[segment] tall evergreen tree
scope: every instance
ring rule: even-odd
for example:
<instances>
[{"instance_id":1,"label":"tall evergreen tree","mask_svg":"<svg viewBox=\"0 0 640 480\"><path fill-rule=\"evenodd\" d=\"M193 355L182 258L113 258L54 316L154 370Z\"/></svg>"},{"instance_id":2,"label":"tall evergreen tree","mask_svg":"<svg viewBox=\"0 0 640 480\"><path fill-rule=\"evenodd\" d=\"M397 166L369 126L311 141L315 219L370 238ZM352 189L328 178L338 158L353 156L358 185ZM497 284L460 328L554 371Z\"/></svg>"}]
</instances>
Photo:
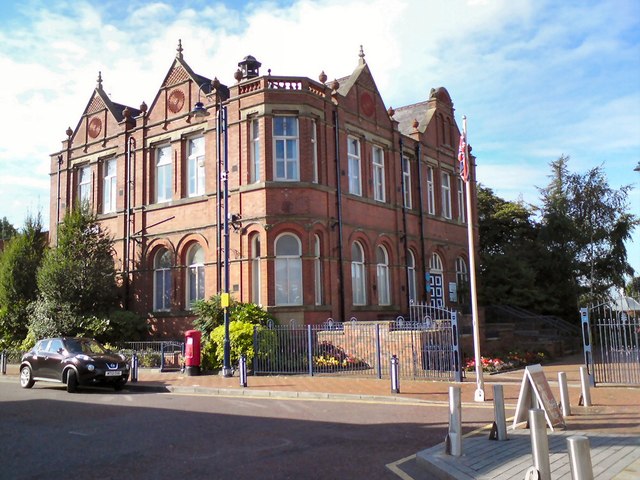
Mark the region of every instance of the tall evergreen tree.
<instances>
[{"instance_id":1,"label":"tall evergreen tree","mask_svg":"<svg viewBox=\"0 0 640 480\"><path fill-rule=\"evenodd\" d=\"M52 304L67 304L77 315L88 315L105 313L116 304L116 275L112 253L112 240L99 224L96 216L85 206L76 208L65 216L59 227L57 246L48 251L37 275L39 291L42 299Z\"/></svg>"},{"instance_id":2,"label":"tall evergreen tree","mask_svg":"<svg viewBox=\"0 0 640 480\"><path fill-rule=\"evenodd\" d=\"M35 218L27 217L23 230L8 241L3 252L0 257L0 336L10 341L17 341L23 339L27 332L27 304L36 299L38 290L36 277L36 273L41 263L46 247L46 238L43 233L41 216L39 215Z\"/></svg>"}]
</instances>

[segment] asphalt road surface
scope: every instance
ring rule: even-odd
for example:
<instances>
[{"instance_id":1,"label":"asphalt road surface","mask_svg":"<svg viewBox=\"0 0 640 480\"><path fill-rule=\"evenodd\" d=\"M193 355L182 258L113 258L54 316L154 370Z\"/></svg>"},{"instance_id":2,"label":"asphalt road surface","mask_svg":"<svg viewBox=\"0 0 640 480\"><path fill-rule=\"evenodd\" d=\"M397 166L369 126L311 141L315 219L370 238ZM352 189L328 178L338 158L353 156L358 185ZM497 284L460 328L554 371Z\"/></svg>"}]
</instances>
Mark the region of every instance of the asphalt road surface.
<instances>
[{"instance_id":1,"label":"asphalt road surface","mask_svg":"<svg viewBox=\"0 0 640 480\"><path fill-rule=\"evenodd\" d=\"M398 479L384 466L443 441L447 431L448 409L446 404L423 405L376 402L325 400L257 399L200 395L189 395L86 389L77 394L68 394L62 386L38 383L30 390L21 389L17 383L0 382L0 479L197 479L255 480L260 479ZM492 422L493 409L488 406L463 408L463 424L465 433Z\"/></svg>"}]
</instances>

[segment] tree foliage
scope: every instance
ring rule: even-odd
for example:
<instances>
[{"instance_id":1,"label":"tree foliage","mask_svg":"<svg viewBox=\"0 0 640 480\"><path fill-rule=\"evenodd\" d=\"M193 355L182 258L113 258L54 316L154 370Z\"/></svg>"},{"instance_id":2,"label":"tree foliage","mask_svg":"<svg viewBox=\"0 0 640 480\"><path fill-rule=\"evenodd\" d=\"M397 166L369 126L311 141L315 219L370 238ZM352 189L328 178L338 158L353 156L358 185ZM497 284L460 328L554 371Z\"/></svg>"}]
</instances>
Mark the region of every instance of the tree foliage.
<instances>
[{"instance_id":1,"label":"tree foliage","mask_svg":"<svg viewBox=\"0 0 640 480\"><path fill-rule=\"evenodd\" d=\"M36 299L38 290L36 276L46 248L46 238L42 230L42 223L40 215L34 218L30 217L26 219L24 228L8 241L0 257L0 336L10 342L21 340L26 335L28 320L27 305Z\"/></svg>"},{"instance_id":2,"label":"tree foliage","mask_svg":"<svg viewBox=\"0 0 640 480\"><path fill-rule=\"evenodd\" d=\"M18 233L16 229L8 220L5 215L0 221L0 241L7 241L13 237Z\"/></svg>"},{"instance_id":3,"label":"tree foliage","mask_svg":"<svg viewBox=\"0 0 640 480\"><path fill-rule=\"evenodd\" d=\"M59 227L57 246L49 250L45 256L37 277L40 294L43 299L53 304L68 304L77 315L103 314L116 305L116 274L112 254L112 240L99 224L95 215L85 206L67 213Z\"/></svg>"}]
</instances>

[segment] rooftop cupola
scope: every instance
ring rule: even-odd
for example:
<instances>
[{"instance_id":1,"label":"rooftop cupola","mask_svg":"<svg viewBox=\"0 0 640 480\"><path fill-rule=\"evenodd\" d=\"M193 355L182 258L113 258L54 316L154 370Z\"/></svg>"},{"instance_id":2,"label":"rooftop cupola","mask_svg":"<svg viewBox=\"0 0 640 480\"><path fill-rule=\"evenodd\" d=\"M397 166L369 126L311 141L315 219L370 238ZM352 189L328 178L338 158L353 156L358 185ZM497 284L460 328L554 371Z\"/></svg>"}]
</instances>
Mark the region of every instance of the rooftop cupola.
<instances>
[{"instance_id":1,"label":"rooftop cupola","mask_svg":"<svg viewBox=\"0 0 640 480\"><path fill-rule=\"evenodd\" d=\"M259 76L259 69L261 66L261 62L257 61L255 57L248 55L242 61L238 63L238 67L239 67L242 75L241 79L244 80L252 78Z\"/></svg>"}]
</instances>

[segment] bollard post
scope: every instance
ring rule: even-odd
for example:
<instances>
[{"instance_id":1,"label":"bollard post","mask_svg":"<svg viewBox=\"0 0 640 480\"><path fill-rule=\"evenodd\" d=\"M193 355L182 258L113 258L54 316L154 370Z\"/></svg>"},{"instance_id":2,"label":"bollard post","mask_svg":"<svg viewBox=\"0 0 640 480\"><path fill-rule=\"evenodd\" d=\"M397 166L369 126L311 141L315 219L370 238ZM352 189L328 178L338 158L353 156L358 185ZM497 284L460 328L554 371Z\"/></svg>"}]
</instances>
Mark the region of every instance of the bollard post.
<instances>
[{"instance_id":1,"label":"bollard post","mask_svg":"<svg viewBox=\"0 0 640 480\"><path fill-rule=\"evenodd\" d=\"M531 442L533 462L535 468L539 473L540 480L551 480L550 462L549 455L549 450L547 432L547 426L544 411L541 409L529 409L529 419Z\"/></svg>"},{"instance_id":2,"label":"bollard post","mask_svg":"<svg viewBox=\"0 0 640 480\"><path fill-rule=\"evenodd\" d=\"M243 387L247 387L247 371L246 356L242 354L240 358L239 367L240 385Z\"/></svg>"},{"instance_id":3,"label":"bollard post","mask_svg":"<svg viewBox=\"0 0 640 480\"><path fill-rule=\"evenodd\" d=\"M391 355L391 392L396 394L400 393L399 380L399 365L398 359L396 355Z\"/></svg>"},{"instance_id":4,"label":"bollard post","mask_svg":"<svg viewBox=\"0 0 640 480\"><path fill-rule=\"evenodd\" d=\"M494 408L494 422L490 433L489 438L493 440L503 441L508 439L507 436L506 419L504 403L503 385L493 384Z\"/></svg>"},{"instance_id":5,"label":"bollard post","mask_svg":"<svg viewBox=\"0 0 640 480\"><path fill-rule=\"evenodd\" d=\"M559 384L562 413L564 417L572 416L571 415L570 398L567 383L566 372L558 372L558 380Z\"/></svg>"},{"instance_id":6,"label":"bollard post","mask_svg":"<svg viewBox=\"0 0 640 480\"><path fill-rule=\"evenodd\" d=\"M567 438L567 448L570 462L571 476L572 480L593 480L594 478L591 459L589 441L587 437L578 435Z\"/></svg>"},{"instance_id":7,"label":"bollard post","mask_svg":"<svg viewBox=\"0 0 640 480\"><path fill-rule=\"evenodd\" d=\"M454 456L462 456L462 441L461 418L461 391L460 387L454 386L449 386L449 427L447 436L445 440L445 450L447 454Z\"/></svg>"},{"instance_id":8,"label":"bollard post","mask_svg":"<svg viewBox=\"0 0 640 480\"><path fill-rule=\"evenodd\" d=\"M0 359L1 371L2 375L6 375L7 367L7 358L8 356L6 350L3 350L0 355Z\"/></svg>"},{"instance_id":9,"label":"bollard post","mask_svg":"<svg viewBox=\"0 0 640 480\"><path fill-rule=\"evenodd\" d=\"M137 382L138 380L138 356L136 352L133 352L132 358L131 361L131 382Z\"/></svg>"},{"instance_id":10,"label":"bollard post","mask_svg":"<svg viewBox=\"0 0 640 480\"><path fill-rule=\"evenodd\" d=\"M578 405L588 407L592 406L590 392L590 385L588 375L587 367L581 365L580 369L581 389L582 391Z\"/></svg>"}]
</instances>

